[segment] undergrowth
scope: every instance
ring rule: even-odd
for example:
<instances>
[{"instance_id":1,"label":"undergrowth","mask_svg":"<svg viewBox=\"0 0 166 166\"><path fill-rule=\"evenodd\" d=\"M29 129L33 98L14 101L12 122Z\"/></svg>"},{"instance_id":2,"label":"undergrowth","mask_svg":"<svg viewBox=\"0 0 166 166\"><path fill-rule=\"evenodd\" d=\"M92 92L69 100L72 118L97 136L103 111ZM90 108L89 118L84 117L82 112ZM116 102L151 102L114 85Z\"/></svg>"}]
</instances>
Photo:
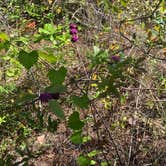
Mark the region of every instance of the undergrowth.
<instances>
[{"instance_id":1,"label":"undergrowth","mask_svg":"<svg viewBox=\"0 0 166 166\"><path fill-rule=\"evenodd\" d=\"M38 166L49 165L72 165L87 166L94 165L107 166L118 165L122 166L165 165L166 161L166 132L166 79L165 16L165 0L148 1L132 0L128 1L124 0L110 1L105 0L91 1L63 1L17 0L0 2L0 109L0 166L16 165L33 165Z\"/></svg>"}]
</instances>

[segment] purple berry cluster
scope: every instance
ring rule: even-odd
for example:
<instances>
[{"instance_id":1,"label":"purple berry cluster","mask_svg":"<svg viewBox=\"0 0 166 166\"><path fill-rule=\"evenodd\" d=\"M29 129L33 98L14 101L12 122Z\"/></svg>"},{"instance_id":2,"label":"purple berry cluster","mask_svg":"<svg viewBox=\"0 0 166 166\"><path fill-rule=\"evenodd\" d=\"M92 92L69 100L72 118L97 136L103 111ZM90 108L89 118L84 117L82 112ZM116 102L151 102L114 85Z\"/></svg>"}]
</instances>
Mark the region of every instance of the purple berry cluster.
<instances>
[{"instance_id":1,"label":"purple berry cluster","mask_svg":"<svg viewBox=\"0 0 166 166\"><path fill-rule=\"evenodd\" d=\"M112 60L116 62L119 62L120 60L120 56L115 55L111 57Z\"/></svg>"},{"instance_id":2,"label":"purple berry cluster","mask_svg":"<svg viewBox=\"0 0 166 166\"><path fill-rule=\"evenodd\" d=\"M39 100L42 102L47 102L52 99L59 99L60 94L58 93L50 93L44 92L46 93L41 93L39 97Z\"/></svg>"},{"instance_id":3,"label":"purple berry cluster","mask_svg":"<svg viewBox=\"0 0 166 166\"><path fill-rule=\"evenodd\" d=\"M72 23L69 25L70 31L71 36L72 34L71 41L74 42L78 41L78 36L77 32L78 34L77 26L74 24Z\"/></svg>"}]
</instances>

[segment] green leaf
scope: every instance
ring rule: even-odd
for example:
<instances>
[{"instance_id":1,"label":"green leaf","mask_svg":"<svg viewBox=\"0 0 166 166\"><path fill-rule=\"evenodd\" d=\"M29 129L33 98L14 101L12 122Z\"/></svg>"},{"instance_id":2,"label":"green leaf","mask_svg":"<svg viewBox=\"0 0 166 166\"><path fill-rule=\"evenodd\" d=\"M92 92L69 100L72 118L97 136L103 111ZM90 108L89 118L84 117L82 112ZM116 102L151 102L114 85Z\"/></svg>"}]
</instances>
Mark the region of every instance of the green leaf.
<instances>
[{"instance_id":1,"label":"green leaf","mask_svg":"<svg viewBox=\"0 0 166 166\"><path fill-rule=\"evenodd\" d=\"M96 150L94 150L90 152L86 155L89 157L93 157L100 153L100 151Z\"/></svg>"},{"instance_id":2,"label":"green leaf","mask_svg":"<svg viewBox=\"0 0 166 166\"><path fill-rule=\"evenodd\" d=\"M114 13L118 13L119 12L119 8L117 6L113 5L112 8L112 9Z\"/></svg>"},{"instance_id":3,"label":"green leaf","mask_svg":"<svg viewBox=\"0 0 166 166\"><path fill-rule=\"evenodd\" d=\"M53 24L45 24L44 27L44 29L50 32L50 34L54 34L55 32L55 28Z\"/></svg>"},{"instance_id":4,"label":"green leaf","mask_svg":"<svg viewBox=\"0 0 166 166\"><path fill-rule=\"evenodd\" d=\"M39 33L43 33L49 35L54 34L55 33L55 29L54 25L50 24L45 24L44 26L44 30L43 28L39 28Z\"/></svg>"},{"instance_id":5,"label":"green leaf","mask_svg":"<svg viewBox=\"0 0 166 166\"><path fill-rule=\"evenodd\" d=\"M92 64L91 65L92 67L98 64L101 64L102 62L102 64L106 62L106 61L109 57L108 50L99 50L101 49L96 46L94 46L94 53L90 56L89 57L91 61Z\"/></svg>"},{"instance_id":6,"label":"green leaf","mask_svg":"<svg viewBox=\"0 0 166 166\"><path fill-rule=\"evenodd\" d=\"M72 96L72 100L73 104L74 104L79 107L83 109L87 109L89 104L89 100L87 95L85 95L80 97L78 96Z\"/></svg>"},{"instance_id":7,"label":"green leaf","mask_svg":"<svg viewBox=\"0 0 166 166\"><path fill-rule=\"evenodd\" d=\"M0 126L3 122L4 123L7 121L6 116L0 116Z\"/></svg>"},{"instance_id":8,"label":"green leaf","mask_svg":"<svg viewBox=\"0 0 166 166\"><path fill-rule=\"evenodd\" d=\"M101 166L108 166L107 162L101 162Z\"/></svg>"},{"instance_id":9,"label":"green leaf","mask_svg":"<svg viewBox=\"0 0 166 166\"><path fill-rule=\"evenodd\" d=\"M122 6L125 7L127 6L127 1L126 0L122 0L120 1Z\"/></svg>"},{"instance_id":10,"label":"green leaf","mask_svg":"<svg viewBox=\"0 0 166 166\"><path fill-rule=\"evenodd\" d=\"M39 53L39 57L40 57L49 62L49 63L53 63L57 62L57 57L52 54L47 53L43 52L40 51Z\"/></svg>"},{"instance_id":11,"label":"green leaf","mask_svg":"<svg viewBox=\"0 0 166 166\"><path fill-rule=\"evenodd\" d=\"M90 165L96 165L97 162L95 160L91 160Z\"/></svg>"},{"instance_id":12,"label":"green leaf","mask_svg":"<svg viewBox=\"0 0 166 166\"><path fill-rule=\"evenodd\" d=\"M91 160L83 156L79 156L77 159L77 164L78 162L79 166L90 166Z\"/></svg>"},{"instance_id":13,"label":"green leaf","mask_svg":"<svg viewBox=\"0 0 166 166\"><path fill-rule=\"evenodd\" d=\"M25 37L21 37L16 40L14 41L21 42L27 45L29 41L29 39Z\"/></svg>"},{"instance_id":14,"label":"green leaf","mask_svg":"<svg viewBox=\"0 0 166 166\"><path fill-rule=\"evenodd\" d=\"M94 55L96 56L100 51L100 48L96 46L93 47L94 51Z\"/></svg>"},{"instance_id":15,"label":"green leaf","mask_svg":"<svg viewBox=\"0 0 166 166\"><path fill-rule=\"evenodd\" d=\"M38 60L38 55L37 51L33 51L29 53L27 53L27 52L22 50L22 51L19 52L19 54L18 59L21 64L27 69L30 69Z\"/></svg>"},{"instance_id":16,"label":"green leaf","mask_svg":"<svg viewBox=\"0 0 166 166\"><path fill-rule=\"evenodd\" d=\"M79 113L77 111L73 112L70 116L68 121L68 125L71 129L75 130L79 130L82 129L83 125L84 127L84 122L81 121L79 117Z\"/></svg>"},{"instance_id":17,"label":"green leaf","mask_svg":"<svg viewBox=\"0 0 166 166\"><path fill-rule=\"evenodd\" d=\"M66 92L67 87L63 85L52 85L50 86L45 88L45 92L54 93L61 93Z\"/></svg>"},{"instance_id":18,"label":"green leaf","mask_svg":"<svg viewBox=\"0 0 166 166\"><path fill-rule=\"evenodd\" d=\"M90 136L87 136L83 137L83 138L82 142L85 143L91 140L92 140Z\"/></svg>"},{"instance_id":19,"label":"green leaf","mask_svg":"<svg viewBox=\"0 0 166 166\"><path fill-rule=\"evenodd\" d=\"M0 164L1 166L5 166L5 162L1 157L0 159Z\"/></svg>"},{"instance_id":20,"label":"green leaf","mask_svg":"<svg viewBox=\"0 0 166 166\"><path fill-rule=\"evenodd\" d=\"M9 40L9 39L8 35L4 33L0 33L0 40L5 41Z\"/></svg>"},{"instance_id":21,"label":"green leaf","mask_svg":"<svg viewBox=\"0 0 166 166\"><path fill-rule=\"evenodd\" d=\"M49 36L50 32L49 31L42 28L39 28L39 33L43 34L41 33L48 34Z\"/></svg>"},{"instance_id":22,"label":"green leaf","mask_svg":"<svg viewBox=\"0 0 166 166\"><path fill-rule=\"evenodd\" d=\"M75 144L79 144L82 143L83 138L82 137L81 132L83 131L77 131L79 132L74 132L72 136L70 138L71 142Z\"/></svg>"},{"instance_id":23,"label":"green leaf","mask_svg":"<svg viewBox=\"0 0 166 166\"><path fill-rule=\"evenodd\" d=\"M57 115L56 116L62 119L65 119L65 116L63 111L58 102L54 100L50 100L49 102L49 106L52 112L53 112Z\"/></svg>"},{"instance_id":24,"label":"green leaf","mask_svg":"<svg viewBox=\"0 0 166 166\"><path fill-rule=\"evenodd\" d=\"M53 85L60 84L62 84L64 82L67 72L66 68L62 67L58 70L50 70L48 73L48 75L49 79Z\"/></svg>"},{"instance_id":25,"label":"green leaf","mask_svg":"<svg viewBox=\"0 0 166 166\"><path fill-rule=\"evenodd\" d=\"M8 89L7 91L3 86L0 85L0 94L3 93L8 93Z\"/></svg>"},{"instance_id":26,"label":"green leaf","mask_svg":"<svg viewBox=\"0 0 166 166\"><path fill-rule=\"evenodd\" d=\"M7 51L8 50L10 46L10 42L5 40L5 41L0 42L0 50L5 49Z\"/></svg>"},{"instance_id":27,"label":"green leaf","mask_svg":"<svg viewBox=\"0 0 166 166\"><path fill-rule=\"evenodd\" d=\"M15 102L16 102L16 104L20 105L25 103L33 101L37 96L37 95L25 92L21 92Z\"/></svg>"}]
</instances>

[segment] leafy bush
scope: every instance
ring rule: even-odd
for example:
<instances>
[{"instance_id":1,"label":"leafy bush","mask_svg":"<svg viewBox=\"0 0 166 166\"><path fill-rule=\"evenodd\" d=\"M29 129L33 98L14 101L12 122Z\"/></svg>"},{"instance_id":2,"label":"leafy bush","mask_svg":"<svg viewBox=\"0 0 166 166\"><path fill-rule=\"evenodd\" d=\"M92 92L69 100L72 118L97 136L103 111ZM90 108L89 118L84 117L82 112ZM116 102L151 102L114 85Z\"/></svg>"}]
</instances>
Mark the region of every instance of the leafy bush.
<instances>
[{"instance_id":1,"label":"leafy bush","mask_svg":"<svg viewBox=\"0 0 166 166\"><path fill-rule=\"evenodd\" d=\"M0 77L1 81L0 90L0 131L1 135L0 158L0 165L8 165L31 164L36 159L46 153L47 148L53 147L55 155L54 163L72 165L77 164L81 166L98 165L104 166L111 165L142 165L151 163L160 165L164 164L164 151L157 149L153 143L160 144L159 140L163 142L165 131L164 97L166 85L164 67L165 58L164 1L147 1L144 5L142 2L130 0L106 1L96 1L92 2L82 1L77 2L59 1L21 1L13 0L0 3L0 14L2 26L0 36ZM61 152L55 152L56 146L61 151L64 147L71 146L70 153L75 153L71 162L66 153L67 162L56 158L56 154L60 154ZM54 135L66 137L61 144L58 139L54 142ZM50 136L53 135L53 145L45 139L45 135ZM165 148L164 144L161 149Z\"/></svg>"}]
</instances>

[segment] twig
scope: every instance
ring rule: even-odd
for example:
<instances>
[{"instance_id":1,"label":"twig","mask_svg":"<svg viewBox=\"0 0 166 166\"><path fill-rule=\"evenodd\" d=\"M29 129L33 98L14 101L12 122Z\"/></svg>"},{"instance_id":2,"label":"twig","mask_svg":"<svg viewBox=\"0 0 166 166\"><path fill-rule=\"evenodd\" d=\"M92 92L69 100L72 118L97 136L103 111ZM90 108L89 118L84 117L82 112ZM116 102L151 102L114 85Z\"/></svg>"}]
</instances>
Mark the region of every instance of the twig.
<instances>
[{"instance_id":1,"label":"twig","mask_svg":"<svg viewBox=\"0 0 166 166\"><path fill-rule=\"evenodd\" d=\"M166 102L166 100L152 100L150 101L159 102Z\"/></svg>"},{"instance_id":2,"label":"twig","mask_svg":"<svg viewBox=\"0 0 166 166\"><path fill-rule=\"evenodd\" d=\"M130 91L137 90L145 91L143 90L147 91L145 90L150 90L159 91L157 90L162 91L166 91L166 89L162 89L152 88L130 88L122 87L122 89Z\"/></svg>"},{"instance_id":3,"label":"twig","mask_svg":"<svg viewBox=\"0 0 166 166\"><path fill-rule=\"evenodd\" d=\"M77 9L72 15L71 20L74 18L77 18L75 16L79 10L84 9L81 7Z\"/></svg>"},{"instance_id":4,"label":"twig","mask_svg":"<svg viewBox=\"0 0 166 166\"><path fill-rule=\"evenodd\" d=\"M51 8L52 15L54 12L54 7L57 1L58 0L56 0L52 3Z\"/></svg>"},{"instance_id":5,"label":"twig","mask_svg":"<svg viewBox=\"0 0 166 166\"><path fill-rule=\"evenodd\" d=\"M132 150L133 142L133 131L131 136L130 143L129 151L128 160L128 166L130 165L131 159Z\"/></svg>"}]
</instances>

